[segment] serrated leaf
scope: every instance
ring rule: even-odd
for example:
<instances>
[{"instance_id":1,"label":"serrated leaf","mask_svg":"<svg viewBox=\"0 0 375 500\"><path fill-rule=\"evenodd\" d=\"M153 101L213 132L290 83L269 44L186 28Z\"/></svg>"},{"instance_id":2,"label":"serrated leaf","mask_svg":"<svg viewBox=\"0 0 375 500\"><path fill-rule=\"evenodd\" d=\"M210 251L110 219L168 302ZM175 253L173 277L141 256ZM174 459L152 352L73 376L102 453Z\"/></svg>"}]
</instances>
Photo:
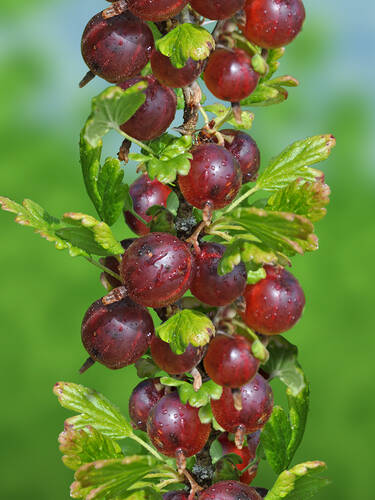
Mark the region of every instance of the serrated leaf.
<instances>
[{"instance_id":1,"label":"serrated leaf","mask_svg":"<svg viewBox=\"0 0 375 500\"><path fill-rule=\"evenodd\" d=\"M149 224L150 230L152 232L161 232L168 233L176 235L176 231L174 223L174 216L166 207L156 205L147 210L147 215L151 215L152 219Z\"/></svg>"},{"instance_id":2,"label":"serrated leaf","mask_svg":"<svg viewBox=\"0 0 375 500\"><path fill-rule=\"evenodd\" d=\"M279 190L269 198L267 208L278 211L285 211L294 213L305 216L313 222L320 220L325 216L327 211L325 207L329 202L330 190L329 186L320 181L312 182L308 182L301 179L297 179L285 187Z\"/></svg>"},{"instance_id":3,"label":"serrated leaf","mask_svg":"<svg viewBox=\"0 0 375 500\"><path fill-rule=\"evenodd\" d=\"M266 277L266 272L264 268L262 267L257 267L259 268L251 269L253 268L247 269L247 284L255 284Z\"/></svg>"},{"instance_id":4,"label":"serrated leaf","mask_svg":"<svg viewBox=\"0 0 375 500\"><path fill-rule=\"evenodd\" d=\"M86 250L75 246L72 242L61 238L58 234L59 229L63 227L59 219L52 216L39 205L30 200L24 200L22 205L19 204L5 197L0 197L0 207L5 211L11 212L17 214L15 221L21 225L33 228L35 232L50 242L54 243L56 248L60 250L64 249L68 249L71 256L88 256Z\"/></svg>"},{"instance_id":5,"label":"serrated leaf","mask_svg":"<svg viewBox=\"0 0 375 500\"><path fill-rule=\"evenodd\" d=\"M265 426L261 435L261 442L268 462L276 474L279 474L289 466L290 460L288 452L288 448L292 433L288 415L282 407L278 406L274 406L272 414L270 418Z\"/></svg>"},{"instance_id":6,"label":"serrated leaf","mask_svg":"<svg viewBox=\"0 0 375 500\"><path fill-rule=\"evenodd\" d=\"M185 381L175 379L171 377L162 377L160 380L163 385L177 387L181 402L185 404L189 403L191 406L199 408L204 407L209 403L211 399L218 400L222 394L223 388L211 380L202 384L202 385L198 391L194 391L193 385Z\"/></svg>"},{"instance_id":7,"label":"serrated leaf","mask_svg":"<svg viewBox=\"0 0 375 500\"><path fill-rule=\"evenodd\" d=\"M297 465L291 469L282 472L271 489L266 495L265 500L279 500L283 499L290 500L307 500L312 497L323 487L328 485L329 481L321 476L322 473L326 471L326 465L324 462L316 461L312 461Z\"/></svg>"},{"instance_id":8,"label":"serrated leaf","mask_svg":"<svg viewBox=\"0 0 375 500\"><path fill-rule=\"evenodd\" d=\"M185 66L189 58L197 61L206 59L210 54L211 50L215 49L215 42L211 34L203 28L194 24L184 23L175 28L162 38L158 40L156 44L157 48L161 53L170 58L172 64L177 68L181 68Z\"/></svg>"},{"instance_id":9,"label":"serrated leaf","mask_svg":"<svg viewBox=\"0 0 375 500\"><path fill-rule=\"evenodd\" d=\"M106 459L121 458L124 456L117 442L105 436L91 426L76 430L73 426L66 423L64 430L59 436L60 450L64 455L62 458L63 463L72 470L76 470L84 464L99 460Z\"/></svg>"},{"instance_id":10,"label":"serrated leaf","mask_svg":"<svg viewBox=\"0 0 375 500\"><path fill-rule=\"evenodd\" d=\"M199 408L199 417L202 423L211 423L214 430L222 432L226 432L225 431L218 423L214 417L212 411L211 404L208 404Z\"/></svg>"},{"instance_id":11,"label":"serrated leaf","mask_svg":"<svg viewBox=\"0 0 375 500\"><path fill-rule=\"evenodd\" d=\"M248 97L244 99L240 102L241 108L260 106L268 106L281 103L285 101L288 97L288 93L283 87L279 86L269 86L265 83L259 83L255 91L251 93Z\"/></svg>"},{"instance_id":12,"label":"serrated leaf","mask_svg":"<svg viewBox=\"0 0 375 500\"><path fill-rule=\"evenodd\" d=\"M217 129L221 127L226 123L228 123L238 130L246 130L251 129L254 118L254 114L247 111L241 110L241 122L238 122L235 118L232 110L224 105L217 103L216 104L204 106L205 111L212 113L216 115L214 127Z\"/></svg>"},{"instance_id":13,"label":"serrated leaf","mask_svg":"<svg viewBox=\"0 0 375 500\"><path fill-rule=\"evenodd\" d=\"M156 376L156 374L160 372L160 368L156 365L151 357L145 357L138 359L135 363L135 367L137 371L137 376L140 378L152 378Z\"/></svg>"},{"instance_id":14,"label":"serrated leaf","mask_svg":"<svg viewBox=\"0 0 375 500\"><path fill-rule=\"evenodd\" d=\"M295 78L289 75L284 75L268 81L266 85L277 88L284 86L289 87L296 87L299 85L299 81Z\"/></svg>"},{"instance_id":15,"label":"serrated leaf","mask_svg":"<svg viewBox=\"0 0 375 500\"><path fill-rule=\"evenodd\" d=\"M285 49L286 48L282 47L280 48L274 49L270 49L268 52L267 59L266 63L267 62L269 69L267 73L264 77L261 78L260 82L263 82L270 79L272 76L277 70L280 64L279 60L285 53Z\"/></svg>"},{"instance_id":16,"label":"serrated leaf","mask_svg":"<svg viewBox=\"0 0 375 500\"><path fill-rule=\"evenodd\" d=\"M91 147L96 148L101 145L102 138L109 130L113 129L117 130L119 126L130 119L144 102L146 98L143 91L148 85L144 82L139 82L134 85L125 91L119 87L115 86L106 89L92 100L92 110L83 130L83 138L88 142Z\"/></svg>"},{"instance_id":17,"label":"serrated leaf","mask_svg":"<svg viewBox=\"0 0 375 500\"><path fill-rule=\"evenodd\" d=\"M193 156L189 153L185 153L169 160L167 159L163 160L155 159L151 159L147 164L149 178L153 179L157 178L160 182L164 184L168 184L172 183L176 180L177 174L182 175L188 175L190 168L190 160Z\"/></svg>"},{"instance_id":18,"label":"serrated leaf","mask_svg":"<svg viewBox=\"0 0 375 500\"><path fill-rule=\"evenodd\" d=\"M125 197L128 192L128 186L122 182L124 177L124 172L118 159L111 158L107 158L102 168L100 169L97 182L98 190L101 200L101 204L99 214L102 220L110 226L113 225L121 214L124 206L124 201Z\"/></svg>"},{"instance_id":19,"label":"serrated leaf","mask_svg":"<svg viewBox=\"0 0 375 500\"><path fill-rule=\"evenodd\" d=\"M328 157L336 141L332 135L319 135L295 142L283 151L280 155L273 159L259 177L256 185L258 189L273 191L281 189L297 179L302 178L308 181L315 181L316 175L316 171L309 166L324 160Z\"/></svg>"},{"instance_id":20,"label":"serrated leaf","mask_svg":"<svg viewBox=\"0 0 375 500\"><path fill-rule=\"evenodd\" d=\"M177 99L177 110L183 110L185 107L185 100L183 92L181 88L175 88L173 89L176 95Z\"/></svg>"},{"instance_id":21,"label":"serrated leaf","mask_svg":"<svg viewBox=\"0 0 375 500\"><path fill-rule=\"evenodd\" d=\"M151 473L158 473L154 459L150 456L143 455L139 456L135 455L120 459L100 460L81 466L75 473L75 481L71 486L71 498L84 498L87 500L94 500L114 498L119 498L124 499L132 495L136 494L137 490L136 486L138 482L151 482L145 477ZM159 477L163 477L162 471Z\"/></svg>"},{"instance_id":22,"label":"serrated leaf","mask_svg":"<svg viewBox=\"0 0 375 500\"><path fill-rule=\"evenodd\" d=\"M177 354L183 354L190 343L196 347L203 346L207 344L215 332L215 328L211 320L205 314L191 310L185 309L178 312L156 328L156 334L164 341L170 344L171 350Z\"/></svg>"},{"instance_id":23,"label":"serrated leaf","mask_svg":"<svg viewBox=\"0 0 375 500\"><path fill-rule=\"evenodd\" d=\"M172 190L167 199L166 208L175 216L176 216L178 211L179 205L179 199L177 195L174 191L173 192Z\"/></svg>"},{"instance_id":24,"label":"serrated leaf","mask_svg":"<svg viewBox=\"0 0 375 500\"><path fill-rule=\"evenodd\" d=\"M100 222L93 217L85 214L69 212L63 215L63 222L74 227L72 228L64 228L59 230L58 233L62 238L69 238L69 234L77 239L74 241L91 242L92 246L97 246L101 251L100 255L118 255L123 253L123 249L120 243L115 238L109 226L104 222ZM75 232L71 231L75 228Z\"/></svg>"},{"instance_id":25,"label":"serrated leaf","mask_svg":"<svg viewBox=\"0 0 375 500\"><path fill-rule=\"evenodd\" d=\"M66 421L68 425L72 425L78 430L90 425L106 436L115 439L123 439L132 435L133 431L130 424L114 405L107 400L103 395L93 390L77 384L64 382L57 382L54 387L54 392L63 407L79 413L79 415L70 418Z\"/></svg>"}]
</instances>

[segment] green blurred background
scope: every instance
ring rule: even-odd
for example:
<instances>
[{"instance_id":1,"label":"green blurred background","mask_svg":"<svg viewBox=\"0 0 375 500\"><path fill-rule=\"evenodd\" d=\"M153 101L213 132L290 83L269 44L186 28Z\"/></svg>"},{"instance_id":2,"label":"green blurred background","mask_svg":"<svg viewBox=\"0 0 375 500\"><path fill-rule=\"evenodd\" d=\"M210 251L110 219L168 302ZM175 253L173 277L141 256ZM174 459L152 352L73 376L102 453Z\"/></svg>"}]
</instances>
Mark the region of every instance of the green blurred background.
<instances>
[{"instance_id":1,"label":"green blurred background","mask_svg":"<svg viewBox=\"0 0 375 500\"><path fill-rule=\"evenodd\" d=\"M373 481L369 469L373 458L374 414L373 380L371 376L374 347L374 288L371 280L375 238L373 221L375 212L374 123L373 65L371 59L374 42L375 7L371 0L358 0L354 8L341 0L306 0L307 20L303 33L287 50L279 73L290 74L301 80L301 87L292 90L286 104L257 110L252 133L261 148L264 162L294 140L319 133L333 132L339 144L323 167L333 192L328 217L319 224L320 251L294 261L293 271L303 285L308 300L303 319L287 338L299 345L301 362L311 381L312 391L311 412L305 438L295 460L321 459L327 461L332 485L317 495L320 500L369 498ZM68 486L73 476L62 464L57 445L57 436L68 413L59 407L52 393L53 384L58 380L81 382L104 393L126 412L128 396L136 381L132 368L112 372L97 364L81 377L76 372L86 356L80 342L80 322L87 307L103 293L96 270L83 260L70 258L66 252L57 252L52 245L12 222L8 214L0 214L1 238L1 408L0 416L1 498L9 500L61 500L69 498ZM54 2L1 0L0 29L0 193L19 201L26 197L34 199L56 216L68 211L81 211L94 214L84 190L79 167L77 142L80 129L89 111L90 99L107 85L97 79L81 91L76 84L86 70L79 53L80 35L87 20L107 4L98 0ZM270 486L274 479L273 473L264 466L255 485ZM111 136L106 139L106 154L113 154L119 144L118 138ZM128 234L120 220L114 229L120 238ZM129 180L134 176L133 168L126 166Z\"/></svg>"}]
</instances>

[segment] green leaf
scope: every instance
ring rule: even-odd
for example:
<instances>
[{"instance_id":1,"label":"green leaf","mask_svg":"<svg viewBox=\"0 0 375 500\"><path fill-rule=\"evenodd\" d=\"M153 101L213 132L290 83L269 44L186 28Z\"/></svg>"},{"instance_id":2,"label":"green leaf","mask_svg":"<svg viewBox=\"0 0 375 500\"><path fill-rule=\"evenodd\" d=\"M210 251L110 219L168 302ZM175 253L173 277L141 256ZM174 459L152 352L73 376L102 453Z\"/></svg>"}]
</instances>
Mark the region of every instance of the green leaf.
<instances>
[{"instance_id":1,"label":"green leaf","mask_svg":"<svg viewBox=\"0 0 375 500\"><path fill-rule=\"evenodd\" d=\"M288 416L284 409L279 406L274 406L272 414L264 428L261 435L261 442L268 462L276 474L278 474L287 468L290 463L290 458L288 452L288 448L291 438L292 432Z\"/></svg>"},{"instance_id":2,"label":"green leaf","mask_svg":"<svg viewBox=\"0 0 375 500\"><path fill-rule=\"evenodd\" d=\"M104 222L100 222L91 216L80 213L71 213L65 213L62 221L74 227L64 228L57 231L58 235L62 238L75 243L76 244L82 244L82 249L86 249L83 245L86 244L88 252L100 255L117 255L123 253L123 249L120 243L115 238L109 226Z\"/></svg>"},{"instance_id":3,"label":"green leaf","mask_svg":"<svg viewBox=\"0 0 375 500\"><path fill-rule=\"evenodd\" d=\"M192 155L189 153L185 153L169 160L167 159L164 160L152 159L147 163L149 177L152 179L157 178L160 182L164 184L168 184L172 183L176 180L177 174L182 175L188 175L190 168L190 159L192 159Z\"/></svg>"},{"instance_id":4,"label":"green leaf","mask_svg":"<svg viewBox=\"0 0 375 500\"><path fill-rule=\"evenodd\" d=\"M260 106L268 106L281 103L285 101L288 97L288 92L284 88L280 86L276 86L272 87L264 83L259 83L257 87L254 92L240 102L241 108Z\"/></svg>"},{"instance_id":5,"label":"green leaf","mask_svg":"<svg viewBox=\"0 0 375 500\"><path fill-rule=\"evenodd\" d=\"M214 430L222 432L226 432L225 431L218 423L214 417L212 411L211 404L208 404L199 408L199 417L202 423L211 423Z\"/></svg>"},{"instance_id":6,"label":"green leaf","mask_svg":"<svg viewBox=\"0 0 375 500\"><path fill-rule=\"evenodd\" d=\"M292 500L307 500L312 497L323 487L328 485L329 481L320 475L326 470L326 463L318 461L314 461L312 462L307 462L297 465L291 469L282 472L271 489L266 496L264 500L279 500L283 499Z\"/></svg>"},{"instance_id":7,"label":"green leaf","mask_svg":"<svg viewBox=\"0 0 375 500\"><path fill-rule=\"evenodd\" d=\"M176 216L178 211L179 205L179 199L177 195L174 191L173 192L172 190L167 199L166 208L175 216Z\"/></svg>"},{"instance_id":8,"label":"green leaf","mask_svg":"<svg viewBox=\"0 0 375 500\"><path fill-rule=\"evenodd\" d=\"M299 85L299 81L293 77L288 75L286 75L267 81L267 85L271 87L278 88L283 86L290 87L296 87Z\"/></svg>"},{"instance_id":9,"label":"green leaf","mask_svg":"<svg viewBox=\"0 0 375 500\"><path fill-rule=\"evenodd\" d=\"M177 99L177 110L183 110L185 107L185 100L183 92L181 88L175 88L173 89L176 95Z\"/></svg>"},{"instance_id":10,"label":"green leaf","mask_svg":"<svg viewBox=\"0 0 375 500\"><path fill-rule=\"evenodd\" d=\"M283 188L300 177L309 181L315 181L316 175L316 171L308 166L327 159L336 141L332 135L319 135L295 142L287 148L278 156L272 160L266 168L260 175L256 184L257 188L270 191L275 191Z\"/></svg>"},{"instance_id":11,"label":"green leaf","mask_svg":"<svg viewBox=\"0 0 375 500\"><path fill-rule=\"evenodd\" d=\"M185 404L189 403L191 406L200 408L207 406L211 399L218 400L222 394L223 388L215 383L211 380L202 384L201 388L197 391L194 390L193 385L185 381L178 380L168 376L160 378L161 384L178 388L178 392L182 403Z\"/></svg>"},{"instance_id":12,"label":"green leaf","mask_svg":"<svg viewBox=\"0 0 375 500\"><path fill-rule=\"evenodd\" d=\"M0 207L5 211L11 212L17 215L15 221L21 225L33 228L36 233L40 235L48 241L54 243L56 248L60 250L64 249L68 249L71 256L89 256L86 250L74 245L73 242L64 239L59 236L58 232L62 227L60 220L52 216L39 205L32 201L27 199L24 200L22 205L19 204L5 197L0 197Z\"/></svg>"},{"instance_id":13,"label":"green leaf","mask_svg":"<svg viewBox=\"0 0 375 500\"><path fill-rule=\"evenodd\" d=\"M177 354L183 354L190 343L196 347L202 346L206 345L214 334L215 328L211 320L205 314L192 310L184 309L174 315L156 328L156 334L164 341L170 344L171 349Z\"/></svg>"},{"instance_id":14,"label":"green leaf","mask_svg":"<svg viewBox=\"0 0 375 500\"><path fill-rule=\"evenodd\" d=\"M76 470L84 464L103 459L123 458L123 454L120 447L117 442L103 435L92 426L88 426L81 429L77 429L67 423L63 432L59 436L60 450L64 455L62 458L63 463L69 468Z\"/></svg>"},{"instance_id":15,"label":"green leaf","mask_svg":"<svg viewBox=\"0 0 375 500\"><path fill-rule=\"evenodd\" d=\"M150 230L152 232L163 232L172 234L176 235L176 231L174 223L174 216L166 207L156 205L147 210L147 215L151 215L152 219L149 224Z\"/></svg>"},{"instance_id":16,"label":"green leaf","mask_svg":"<svg viewBox=\"0 0 375 500\"><path fill-rule=\"evenodd\" d=\"M102 168L100 169L97 182L98 190L101 200L101 204L99 214L102 220L110 226L113 225L121 214L124 206L124 199L128 192L128 186L122 183L124 175L124 172L118 159L111 158L107 158Z\"/></svg>"},{"instance_id":17,"label":"green leaf","mask_svg":"<svg viewBox=\"0 0 375 500\"><path fill-rule=\"evenodd\" d=\"M145 478L149 474L154 473L158 474L159 470L155 466L155 462L152 457L143 455L139 456L135 455L120 459L100 460L81 466L75 473L75 481L71 486L71 498L84 498L87 500L127 498L137 493L137 484L141 481L143 483L153 481ZM166 476L160 470L160 477Z\"/></svg>"},{"instance_id":18,"label":"green leaf","mask_svg":"<svg viewBox=\"0 0 375 500\"><path fill-rule=\"evenodd\" d=\"M147 21L147 24L151 30L155 41L159 40L162 36L162 35L158 28L154 22Z\"/></svg>"},{"instance_id":19,"label":"green leaf","mask_svg":"<svg viewBox=\"0 0 375 500\"><path fill-rule=\"evenodd\" d=\"M311 182L304 181L303 179L297 179L272 195L268 201L268 209L279 211L286 211L305 216L313 222L320 220L325 216L327 211L325 207L329 202L330 189L328 185L321 181Z\"/></svg>"},{"instance_id":20,"label":"green leaf","mask_svg":"<svg viewBox=\"0 0 375 500\"><path fill-rule=\"evenodd\" d=\"M237 467L237 464L241 463L242 459L238 455L231 453L233 454L226 455L221 458L216 462L214 475L212 480L214 484L215 483L221 481L234 480L238 481L240 477L240 472Z\"/></svg>"},{"instance_id":21,"label":"green leaf","mask_svg":"<svg viewBox=\"0 0 375 500\"><path fill-rule=\"evenodd\" d=\"M249 268L251 269L247 269L247 284L255 284L266 277L266 272L264 268L262 267L255 267L255 269Z\"/></svg>"},{"instance_id":22,"label":"green leaf","mask_svg":"<svg viewBox=\"0 0 375 500\"><path fill-rule=\"evenodd\" d=\"M241 130L246 130L251 129L254 118L254 114L247 111L241 111L241 122L237 122L231 109L222 104L216 103L216 104L204 106L205 111L212 113L216 115L214 128L218 128L222 127L225 123L229 123L231 125L235 128Z\"/></svg>"},{"instance_id":23,"label":"green leaf","mask_svg":"<svg viewBox=\"0 0 375 500\"><path fill-rule=\"evenodd\" d=\"M83 139L87 141L91 147L96 148L101 145L102 138L109 130L113 129L118 130L120 125L130 119L144 102L146 98L143 91L148 85L144 82L139 82L134 85L125 91L118 86L109 87L96 97L92 99L92 110L82 132Z\"/></svg>"},{"instance_id":24,"label":"green leaf","mask_svg":"<svg viewBox=\"0 0 375 500\"><path fill-rule=\"evenodd\" d=\"M267 74L263 77L261 78L260 82L263 82L270 79L272 76L277 70L280 65L279 59L285 54L285 49L286 48L283 47L275 49L270 49L268 52L267 60L266 60L269 69Z\"/></svg>"},{"instance_id":25,"label":"green leaf","mask_svg":"<svg viewBox=\"0 0 375 500\"><path fill-rule=\"evenodd\" d=\"M135 367L137 371L137 376L140 378L151 378L155 377L157 373L161 371L159 367L156 365L151 357L145 357L138 359L135 363Z\"/></svg>"},{"instance_id":26,"label":"green leaf","mask_svg":"<svg viewBox=\"0 0 375 500\"><path fill-rule=\"evenodd\" d=\"M57 382L54 387L54 392L63 407L79 413L79 415L70 418L66 421L68 425L73 425L76 429L80 429L90 425L107 437L115 439L123 439L132 435L133 431L131 425L113 404L111 403L102 395L93 390L77 384L64 382Z\"/></svg>"},{"instance_id":27,"label":"green leaf","mask_svg":"<svg viewBox=\"0 0 375 500\"><path fill-rule=\"evenodd\" d=\"M172 64L177 68L181 68L185 66L189 58L197 61L206 59L210 54L211 50L215 49L215 42L211 34L203 28L194 24L185 23L178 26L162 38L158 40L156 44L157 48L161 53L170 58Z\"/></svg>"}]
</instances>

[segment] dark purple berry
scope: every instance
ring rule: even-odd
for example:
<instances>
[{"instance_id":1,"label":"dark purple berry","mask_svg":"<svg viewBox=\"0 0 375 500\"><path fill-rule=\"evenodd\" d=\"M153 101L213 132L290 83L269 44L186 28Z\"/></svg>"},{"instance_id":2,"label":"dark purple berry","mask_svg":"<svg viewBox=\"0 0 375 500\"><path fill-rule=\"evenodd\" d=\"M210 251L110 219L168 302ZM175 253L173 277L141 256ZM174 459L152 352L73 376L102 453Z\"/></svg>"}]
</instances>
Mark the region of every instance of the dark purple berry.
<instances>
[{"instance_id":1,"label":"dark purple berry","mask_svg":"<svg viewBox=\"0 0 375 500\"><path fill-rule=\"evenodd\" d=\"M185 66L181 68L177 68L173 66L169 58L158 51L154 50L151 57L151 65L153 74L161 84L174 88L184 87L195 81L202 72L203 61L196 61L190 58L186 62Z\"/></svg>"},{"instance_id":2,"label":"dark purple berry","mask_svg":"<svg viewBox=\"0 0 375 500\"><path fill-rule=\"evenodd\" d=\"M147 21L153 21L155 22L164 21L178 14L187 4L189 0L128 0L129 9L136 15Z\"/></svg>"},{"instance_id":3,"label":"dark purple berry","mask_svg":"<svg viewBox=\"0 0 375 500\"><path fill-rule=\"evenodd\" d=\"M155 378L153 379L148 379L141 382L136 386L131 395L129 401L129 415L133 425L136 429L140 429L146 432L148 416L151 410L165 394L165 388L160 383L160 378Z\"/></svg>"},{"instance_id":4,"label":"dark purple berry","mask_svg":"<svg viewBox=\"0 0 375 500\"><path fill-rule=\"evenodd\" d=\"M215 483L207 489L200 493L198 499L201 500L261 500L261 498L254 488L237 481L228 480Z\"/></svg>"},{"instance_id":5,"label":"dark purple berry","mask_svg":"<svg viewBox=\"0 0 375 500\"><path fill-rule=\"evenodd\" d=\"M184 491L180 490L178 491L171 491L163 494L163 500L188 500L189 496L189 494Z\"/></svg>"},{"instance_id":6,"label":"dark purple berry","mask_svg":"<svg viewBox=\"0 0 375 500\"><path fill-rule=\"evenodd\" d=\"M245 0L190 0L190 4L194 10L198 12L201 15L209 19L217 20L222 19L226 19L233 16L235 13L243 8L245 4Z\"/></svg>"},{"instance_id":7,"label":"dark purple berry","mask_svg":"<svg viewBox=\"0 0 375 500\"><path fill-rule=\"evenodd\" d=\"M151 343L151 354L154 361L160 368L170 374L176 375L191 371L201 360L204 354L205 349L201 347L195 347L190 344L187 347L184 353L179 355L174 353L171 349L168 343L155 336L154 336Z\"/></svg>"},{"instance_id":8,"label":"dark purple berry","mask_svg":"<svg viewBox=\"0 0 375 500\"><path fill-rule=\"evenodd\" d=\"M260 165L260 152L256 143L249 134L238 130L228 129L219 131L223 134L225 142L225 148L232 153L239 163L243 174L243 183L252 182L256 180Z\"/></svg>"}]
</instances>

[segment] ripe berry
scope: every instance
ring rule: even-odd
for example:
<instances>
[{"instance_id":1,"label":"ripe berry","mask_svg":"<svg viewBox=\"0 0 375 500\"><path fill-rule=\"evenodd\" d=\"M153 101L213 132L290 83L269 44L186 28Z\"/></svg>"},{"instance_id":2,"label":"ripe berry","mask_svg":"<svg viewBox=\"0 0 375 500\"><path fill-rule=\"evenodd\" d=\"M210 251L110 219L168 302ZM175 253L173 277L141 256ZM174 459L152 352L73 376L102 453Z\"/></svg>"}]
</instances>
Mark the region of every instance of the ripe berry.
<instances>
[{"instance_id":1,"label":"ripe berry","mask_svg":"<svg viewBox=\"0 0 375 500\"><path fill-rule=\"evenodd\" d=\"M244 28L244 34L249 40L262 47L269 49L282 47L290 43L300 32L305 18L305 11L304 6L301 0L248 0L245 8L246 18L246 24Z\"/></svg>"},{"instance_id":2,"label":"ripe berry","mask_svg":"<svg viewBox=\"0 0 375 500\"><path fill-rule=\"evenodd\" d=\"M196 61L190 58L187 61L185 66L181 68L177 68L173 66L169 58L158 51L154 50L151 57L151 65L153 74L161 84L174 88L178 88L186 86L190 84L198 78L202 71L203 61Z\"/></svg>"},{"instance_id":3,"label":"ripe berry","mask_svg":"<svg viewBox=\"0 0 375 500\"><path fill-rule=\"evenodd\" d=\"M146 222L150 222L152 220L152 216L146 214L149 208L155 205L166 207L168 197L171 192L171 189L157 180L158 179L151 180L147 174L142 175L131 184L129 192L133 202L133 207L136 213L142 217ZM150 228L140 221L129 211L125 211L124 214L126 222L131 229L137 234L141 236L150 233Z\"/></svg>"},{"instance_id":4,"label":"ripe berry","mask_svg":"<svg viewBox=\"0 0 375 500\"><path fill-rule=\"evenodd\" d=\"M251 64L251 58L248 53L241 49L216 49L210 56L204 72L204 80L208 88L214 96L225 101L238 102L250 95L256 88L260 75L253 68Z\"/></svg>"},{"instance_id":5,"label":"ripe berry","mask_svg":"<svg viewBox=\"0 0 375 500\"><path fill-rule=\"evenodd\" d=\"M228 129L219 131L223 134L225 141L225 148L232 153L239 163L243 174L243 183L245 183L256 180L260 165L260 152L256 143L249 134L238 130Z\"/></svg>"},{"instance_id":6,"label":"ripe berry","mask_svg":"<svg viewBox=\"0 0 375 500\"><path fill-rule=\"evenodd\" d=\"M236 159L224 147L213 144L205 144L195 147L192 151L193 159L190 161L191 167L187 176L179 176L178 182L183 195L186 201L197 208L202 209L208 201L210 202L215 210L226 206L231 203L236 196L241 186L242 180L242 173L239 165Z\"/></svg>"},{"instance_id":7,"label":"ripe berry","mask_svg":"<svg viewBox=\"0 0 375 500\"><path fill-rule=\"evenodd\" d=\"M180 490L178 491L171 491L163 494L163 500L188 500L189 496L185 491Z\"/></svg>"},{"instance_id":8,"label":"ripe berry","mask_svg":"<svg viewBox=\"0 0 375 500\"><path fill-rule=\"evenodd\" d=\"M121 273L120 272L120 264L117 258L113 256L108 256L99 260L103 265L117 274ZM111 275L105 272L101 274L103 274L106 281L113 289L122 285L121 281L115 278ZM133 238L128 238L130 239L125 239L121 241L122 247L126 250L134 240Z\"/></svg>"},{"instance_id":9,"label":"ripe berry","mask_svg":"<svg viewBox=\"0 0 375 500\"><path fill-rule=\"evenodd\" d=\"M283 268L266 265L264 268L266 271L266 277L254 285L248 285L245 289L244 296L246 303L246 309L243 314L243 318L246 324L251 328L262 334L271 335L279 334L288 330L294 326L301 316L305 303L305 298L303 290L294 276Z\"/></svg>"},{"instance_id":10,"label":"ripe berry","mask_svg":"<svg viewBox=\"0 0 375 500\"><path fill-rule=\"evenodd\" d=\"M148 349L154 330L152 318L145 308L127 298L109 305L104 305L100 299L93 303L85 314L82 324L82 343L92 359L112 369L118 369L133 363L143 355Z\"/></svg>"},{"instance_id":11,"label":"ripe berry","mask_svg":"<svg viewBox=\"0 0 375 500\"><path fill-rule=\"evenodd\" d=\"M158 137L168 129L174 118L177 107L177 100L176 95L173 90L160 84L152 75L144 77L139 76L123 82L120 87L125 90L139 82L143 82L147 83L147 87L142 91L146 96L146 100L131 118L120 127L124 132L137 139L143 141L151 140Z\"/></svg>"},{"instance_id":12,"label":"ripe berry","mask_svg":"<svg viewBox=\"0 0 375 500\"><path fill-rule=\"evenodd\" d=\"M198 500L261 500L261 498L254 488L248 486L240 482L231 480L221 481L214 484L199 494Z\"/></svg>"},{"instance_id":13,"label":"ripe berry","mask_svg":"<svg viewBox=\"0 0 375 500\"><path fill-rule=\"evenodd\" d=\"M160 383L160 378L155 378L153 379L148 379L141 382L136 386L131 395L129 401L129 415L134 427L141 430L146 431L148 417L151 410L165 394L165 388Z\"/></svg>"},{"instance_id":14,"label":"ripe berry","mask_svg":"<svg viewBox=\"0 0 375 500\"><path fill-rule=\"evenodd\" d=\"M217 335L210 343L204 361L204 366L207 373L212 380L219 385L226 387L237 388L245 384L255 377L259 366L259 361L252 354L250 342L242 336L233 336L229 337L222 335Z\"/></svg>"},{"instance_id":15,"label":"ripe berry","mask_svg":"<svg viewBox=\"0 0 375 500\"><path fill-rule=\"evenodd\" d=\"M101 12L93 17L87 25L82 36L81 48L83 57L87 65L94 74L112 83L119 83L138 74L145 66L149 60L154 46L154 40L151 30L145 23L128 12L104 20Z\"/></svg>"},{"instance_id":16,"label":"ripe berry","mask_svg":"<svg viewBox=\"0 0 375 500\"><path fill-rule=\"evenodd\" d=\"M189 344L183 354L179 355L174 353L171 349L168 343L155 336L152 340L151 345L151 354L154 361L160 368L170 374L176 375L191 371L201 360L204 354L205 349L201 347L194 347L193 345Z\"/></svg>"},{"instance_id":17,"label":"ripe berry","mask_svg":"<svg viewBox=\"0 0 375 500\"><path fill-rule=\"evenodd\" d=\"M186 244L170 234L155 232L137 239L127 250L123 257L120 271L121 277L131 299L138 303L148 307L159 308L173 303L177 300L189 289L194 270L194 260Z\"/></svg>"},{"instance_id":18,"label":"ripe berry","mask_svg":"<svg viewBox=\"0 0 375 500\"><path fill-rule=\"evenodd\" d=\"M209 19L217 20L226 19L232 17L235 13L243 8L245 4L245 0L190 0L190 4L194 10L203 16Z\"/></svg>"},{"instance_id":19,"label":"ripe berry","mask_svg":"<svg viewBox=\"0 0 375 500\"><path fill-rule=\"evenodd\" d=\"M186 404L181 403L178 393L174 392L163 397L151 411L147 423L147 432L154 446L163 454L171 457L175 457L181 453L186 457L194 455L200 451L206 443L210 433L211 428L210 424L205 424L201 423L198 413L199 409Z\"/></svg>"},{"instance_id":20,"label":"ripe berry","mask_svg":"<svg viewBox=\"0 0 375 500\"><path fill-rule=\"evenodd\" d=\"M246 285L246 277L247 275L245 266L242 262L236 266L230 273L220 276L217 271L218 265L225 251L225 247L221 244L210 242L203 242L200 246L201 253L195 256L196 271L190 289L193 295L206 304L214 306L222 306L233 302L236 298L242 294Z\"/></svg>"},{"instance_id":21,"label":"ripe berry","mask_svg":"<svg viewBox=\"0 0 375 500\"><path fill-rule=\"evenodd\" d=\"M273 395L271 387L268 383L261 375L257 374L252 380L240 388L242 403L242 410L235 410L233 395L230 388L224 387L222 395L219 400L211 400L212 411L219 424L228 432L235 433L241 428L245 434L252 433L261 429L270 417L273 409Z\"/></svg>"},{"instance_id":22,"label":"ripe berry","mask_svg":"<svg viewBox=\"0 0 375 500\"><path fill-rule=\"evenodd\" d=\"M260 433L259 431L248 436L248 446L238 449L233 441L230 440L228 433L223 433L217 438L222 447L223 455L229 454L233 453L237 455L242 459L242 463L237 464L236 466L239 471L241 471L247 467L249 463L255 459L256 454L256 450L258 446L260 437ZM240 477L240 481L246 484L250 484L255 477L257 472L257 466L252 466L243 473ZM254 446L255 440L256 442L256 446Z\"/></svg>"},{"instance_id":23,"label":"ripe berry","mask_svg":"<svg viewBox=\"0 0 375 500\"><path fill-rule=\"evenodd\" d=\"M130 10L137 16L145 20L157 22L166 20L178 14L187 4L189 0L129 0L128 5Z\"/></svg>"}]
</instances>

